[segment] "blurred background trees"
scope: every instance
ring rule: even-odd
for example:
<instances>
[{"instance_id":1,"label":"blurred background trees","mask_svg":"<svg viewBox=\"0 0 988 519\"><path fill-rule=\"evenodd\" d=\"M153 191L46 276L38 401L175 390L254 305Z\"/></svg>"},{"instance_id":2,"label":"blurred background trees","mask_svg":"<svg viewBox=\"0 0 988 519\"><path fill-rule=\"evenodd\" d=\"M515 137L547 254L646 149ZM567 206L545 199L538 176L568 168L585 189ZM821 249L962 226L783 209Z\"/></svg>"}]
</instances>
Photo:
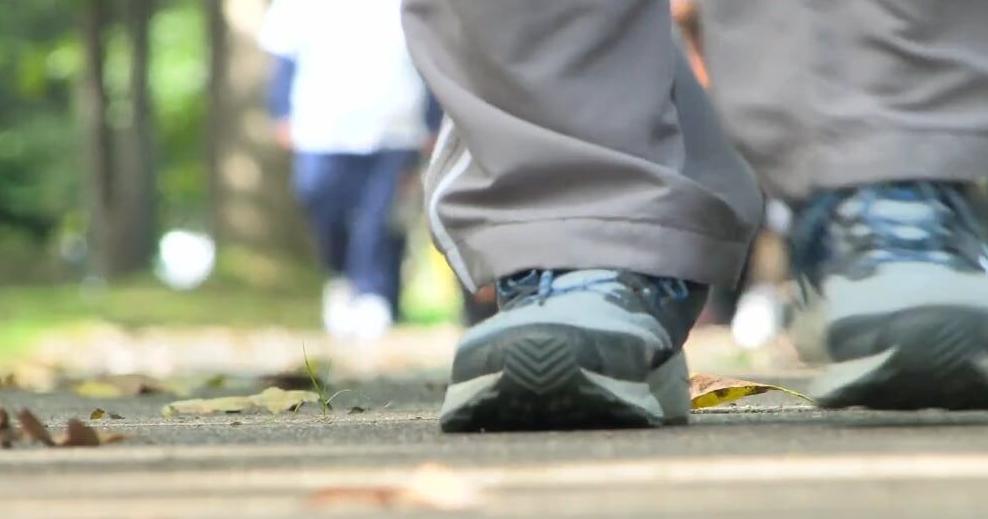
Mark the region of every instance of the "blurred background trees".
<instances>
[{"instance_id":1,"label":"blurred background trees","mask_svg":"<svg viewBox=\"0 0 988 519\"><path fill-rule=\"evenodd\" d=\"M178 227L209 232L221 246L220 265L229 275L263 283L276 267L307 261L308 250L285 181L288 159L271 145L262 100L267 62L253 38L266 4L265 0L36 0L8 4L0 21L0 178L0 282L61 281L93 276L108 280L149 269L158 239L165 230Z\"/></svg>"},{"instance_id":2,"label":"blurred background trees","mask_svg":"<svg viewBox=\"0 0 988 519\"><path fill-rule=\"evenodd\" d=\"M269 62L255 40L268 0L0 0L0 299L0 363L54 335L75 335L107 325L128 330L192 326L318 328L323 275L313 258L298 208L289 192L289 156L274 144L263 102ZM451 322L459 317L459 295L454 280L421 226L413 235L406 267L406 287L402 302L405 319L413 323ZM162 271L161 239L177 228L208 236L216 245L215 266L207 282L196 290L177 292L151 275Z\"/></svg>"}]
</instances>

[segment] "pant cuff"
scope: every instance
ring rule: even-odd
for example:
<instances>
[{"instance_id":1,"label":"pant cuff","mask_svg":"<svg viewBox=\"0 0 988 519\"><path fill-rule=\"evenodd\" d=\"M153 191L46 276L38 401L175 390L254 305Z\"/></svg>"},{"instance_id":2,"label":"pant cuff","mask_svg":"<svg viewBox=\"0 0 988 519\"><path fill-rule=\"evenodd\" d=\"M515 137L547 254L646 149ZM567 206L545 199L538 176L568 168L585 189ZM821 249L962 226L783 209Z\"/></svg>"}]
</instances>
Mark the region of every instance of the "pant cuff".
<instances>
[{"instance_id":1,"label":"pant cuff","mask_svg":"<svg viewBox=\"0 0 988 519\"><path fill-rule=\"evenodd\" d=\"M969 182L980 181L988 175L988 134L962 133L949 133L938 131L911 131L891 130L885 131L869 128L865 131L843 131L835 133L831 140L823 139L812 161L811 173L815 189L833 189L870 183L909 180L931 180Z\"/></svg>"},{"instance_id":2,"label":"pant cuff","mask_svg":"<svg viewBox=\"0 0 988 519\"><path fill-rule=\"evenodd\" d=\"M474 285L479 286L504 276L530 269L619 269L650 275L678 278L708 284L735 285L740 277L749 247L746 236L736 241L727 241L648 222L584 219L580 218L491 225L468 233L457 243L457 256L462 259Z\"/></svg>"}]
</instances>

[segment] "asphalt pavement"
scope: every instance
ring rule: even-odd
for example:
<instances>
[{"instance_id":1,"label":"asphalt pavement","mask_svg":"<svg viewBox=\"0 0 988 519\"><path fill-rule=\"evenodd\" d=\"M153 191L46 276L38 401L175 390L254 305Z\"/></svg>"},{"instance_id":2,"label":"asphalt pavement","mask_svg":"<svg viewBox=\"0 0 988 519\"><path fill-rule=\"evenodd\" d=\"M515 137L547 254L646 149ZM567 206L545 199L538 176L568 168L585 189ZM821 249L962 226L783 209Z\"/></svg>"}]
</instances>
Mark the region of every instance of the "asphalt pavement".
<instances>
[{"instance_id":1,"label":"asphalt pavement","mask_svg":"<svg viewBox=\"0 0 988 519\"><path fill-rule=\"evenodd\" d=\"M171 397L151 395L96 401L66 393L42 394L0 390L0 404L10 410L28 407L56 432L69 417L86 418L97 407L124 417L89 422L95 427L127 436L123 442L94 448L51 448L23 445L0 452L0 518L188 518L211 517L262 518L317 517L838 517L988 517L984 490L988 481L988 413L823 411L779 395L758 396L740 405L697 412L690 426L645 430L443 435L435 418L443 385L418 381L377 381L354 386L334 400L333 411L311 406L282 415L259 413L164 418L159 410ZM798 390L806 381L796 377L783 383Z\"/></svg>"}]
</instances>

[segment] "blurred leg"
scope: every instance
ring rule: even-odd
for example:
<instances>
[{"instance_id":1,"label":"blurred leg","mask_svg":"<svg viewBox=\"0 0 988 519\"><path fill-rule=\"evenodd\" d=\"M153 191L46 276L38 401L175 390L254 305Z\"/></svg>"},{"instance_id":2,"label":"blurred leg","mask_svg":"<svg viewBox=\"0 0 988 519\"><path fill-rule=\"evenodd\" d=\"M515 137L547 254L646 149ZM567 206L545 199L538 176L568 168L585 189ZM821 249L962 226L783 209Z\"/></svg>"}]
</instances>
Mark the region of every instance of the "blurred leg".
<instances>
[{"instance_id":1,"label":"blurred leg","mask_svg":"<svg viewBox=\"0 0 988 519\"><path fill-rule=\"evenodd\" d=\"M295 156L293 182L296 195L304 209L309 225L314 235L320 258L328 272L343 272L347 247L347 234L346 222L348 210L352 197L348 196L352 179L346 173L349 159L344 155L305 153L300 153Z\"/></svg>"},{"instance_id":2,"label":"blurred leg","mask_svg":"<svg viewBox=\"0 0 988 519\"><path fill-rule=\"evenodd\" d=\"M792 335L804 358L830 362L811 390L820 405L834 407L861 405L879 409L988 408L988 325L988 237L972 203L988 172L988 7L982 0L939 2L923 0L732 1L706 0L709 64L715 91L736 136L772 191L798 204L790 241L797 290Z\"/></svg>"},{"instance_id":3,"label":"blurred leg","mask_svg":"<svg viewBox=\"0 0 988 519\"><path fill-rule=\"evenodd\" d=\"M356 198L349 229L351 235L348 250L346 271L353 283L356 294L375 294L384 297L393 303L398 297L395 288L398 284L402 238L396 235L392 223L392 210L399 181L413 163L415 153L406 151L383 151L362 157L360 170L354 173L362 176L360 192L353 194Z\"/></svg>"},{"instance_id":4,"label":"blurred leg","mask_svg":"<svg viewBox=\"0 0 988 519\"><path fill-rule=\"evenodd\" d=\"M802 199L814 191L891 180L933 180L974 181L988 176L988 82L988 3L981 0L930 1L926 0L795 0L783 2L775 0L702 0L705 45L713 86L713 97L724 116L730 134L772 193L788 199Z\"/></svg>"}]
</instances>

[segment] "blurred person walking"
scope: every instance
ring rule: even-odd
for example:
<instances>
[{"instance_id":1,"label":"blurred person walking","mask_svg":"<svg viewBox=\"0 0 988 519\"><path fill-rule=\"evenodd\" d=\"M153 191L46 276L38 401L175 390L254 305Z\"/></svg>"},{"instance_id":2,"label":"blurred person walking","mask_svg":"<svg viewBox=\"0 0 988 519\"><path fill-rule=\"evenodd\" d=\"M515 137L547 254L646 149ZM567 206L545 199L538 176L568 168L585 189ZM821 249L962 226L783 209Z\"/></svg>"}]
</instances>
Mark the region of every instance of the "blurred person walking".
<instances>
[{"instance_id":1,"label":"blurred person walking","mask_svg":"<svg viewBox=\"0 0 988 519\"><path fill-rule=\"evenodd\" d=\"M668 0L577 0L534 2L523 0L405 0L405 27L415 61L448 114L426 180L432 233L467 288L496 281L501 312L468 331L457 351L440 419L445 431L641 426L687 422L690 405L683 345L712 285L736 282L762 215L763 198L757 181L720 128L715 112L675 41ZM830 362L811 390L822 407L866 406L878 409L988 408L988 244L972 205L988 168L988 3L972 0L933 2L928 0L732 1L711 2L713 23L723 20L720 49L706 48L715 96L767 190L796 208L790 249L800 293L794 337L805 356Z\"/></svg>"},{"instance_id":2,"label":"blurred person walking","mask_svg":"<svg viewBox=\"0 0 988 519\"><path fill-rule=\"evenodd\" d=\"M401 183L418 161L418 152L429 138L426 123L426 90L407 53L400 20L400 0L351 1L347 0L273 0L260 35L260 44L275 59L269 96L269 110L277 122L277 138L282 145L294 151L294 189L305 210L326 270L340 276L327 282L323 295L323 319L326 329L335 336L371 339L387 333L397 313L404 236L398 225L393 225L392 208Z\"/></svg>"}]
</instances>

